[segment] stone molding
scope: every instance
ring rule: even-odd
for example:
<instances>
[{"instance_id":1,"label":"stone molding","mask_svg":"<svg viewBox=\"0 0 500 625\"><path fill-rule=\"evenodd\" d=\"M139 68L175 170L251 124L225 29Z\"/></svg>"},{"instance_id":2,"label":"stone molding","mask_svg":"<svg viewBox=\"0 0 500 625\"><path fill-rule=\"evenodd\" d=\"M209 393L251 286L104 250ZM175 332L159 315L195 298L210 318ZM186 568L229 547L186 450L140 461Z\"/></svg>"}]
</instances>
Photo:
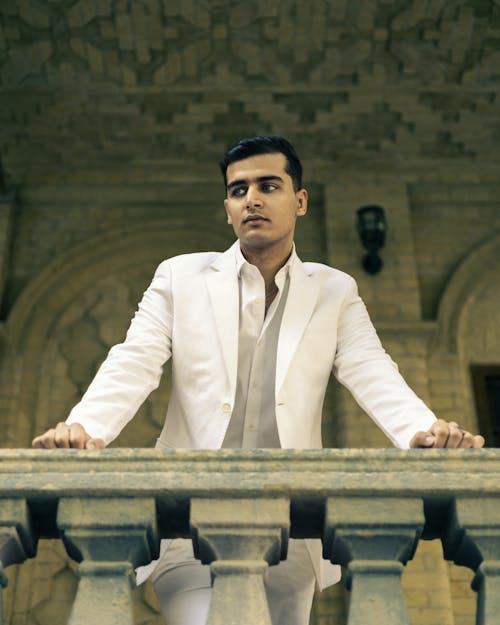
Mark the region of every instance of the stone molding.
<instances>
[{"instance_id":1,"label":"stone molding","mask_svg":"<svg viewBox=\"0 0 500 625\"><path fill-rule=\"evenodd\" d=\"M0 366L0 373L9 392L4 405L4 419L8 421L9 446L26 446L37 432L50 426L55 420L63 420L90 381L97 367L95 363L88 370L88 378L76 382L63 372L67 362L76 362L75 358L63 359L59 353L60 341L67 329L88 314L89 301L100 299L104 308L109 304L111 291L102 281L109 280L109 286L123 290L130 288L130 297L117 315L104 311L101 319L107 319L113 338L105 342L99 334L95 342L102 353L102 359L112 345L122 339L130 319L141 296L141 290L147 287L157 264L167 257L186 252L186 238L203 241L209 233L213 245L224 249L227 245L227 236L223 228L212 226L201 219L189 221L171 217L166 210L166 218L152 220L145 224L132 223L88 239L57 256L43 267L21 293L15 302L5 323L4 332L0 327L0 352L3 356ZM115 328L123 328L116 339ZM135 438L141 444L145 444L144 438ZM164 415L163 406L158 414Z\"/></svg>"},{"instance_id":2,"label":"stone molding","mask_svg":"<svg viewBox=\"0 0 500 625\"><path fill-rule=\"evenodd\" d=\"M59 310L64 310L75 294L70 286L73 277L79 275L78 292L85 284L90 285L99 277L105 276L110 266L115 270L122 269L131 264L136 264L142 260L151 261L154 257L158 257L158 262L167 256L183 252L178 243L183 240L182 231L195 231L206 232L207 224L202 221L190 221L188 227L185 221L166 219L151 221L146 225L125 227L111 231L103 235L98 235L57 256L40 271L36 277L24 290L15 302L7 321L7 332L11 346L19 346L25 338L33 318L38 319L41 304L50 305L51 313L49 322L53 324L53 315Z\"/></svg>"},{"instance_id":3,"label":"stone molding","mask_svg":"<svg viewBox=\"0 0 500 625\"><path fill-rule=\"evenodd\" d=\"M121 448L95 451L10 449L0 450L0 492L2 497L33 498L49 498L64 495L68 497L103 496L155 496L157 500L177 499L180 505L185 498L230 496L263 498L305 496L322 499L340 494L437 497L500 495L500 451L495 449L467 450L332 449L314 450L170 450Z\"/></svg>"},{"instance_id":4,"label":"stone molding","mask_svg":"<svg viewBox=\"0 0 500 625\"><path fill-rule=\"evenodd\" d=\"M498 233L482 243L463 260L453 274L447 285L440 302L438 312L438 331L436 335L436 349L445 349L447 353L457 354L459 350L459 343L461 335L461 323L467 306L489 281L498 281L498 273L500 266L500 233Z\"/></svg>"}]
</instances>

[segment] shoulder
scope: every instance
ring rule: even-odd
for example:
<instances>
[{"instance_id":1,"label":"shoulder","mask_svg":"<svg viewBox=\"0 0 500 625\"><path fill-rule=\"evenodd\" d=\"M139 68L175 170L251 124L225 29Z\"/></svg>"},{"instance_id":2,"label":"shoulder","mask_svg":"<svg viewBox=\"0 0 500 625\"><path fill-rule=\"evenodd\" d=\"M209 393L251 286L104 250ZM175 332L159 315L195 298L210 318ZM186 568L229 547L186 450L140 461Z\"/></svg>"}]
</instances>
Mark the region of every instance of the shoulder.
<instances>
[{"instance_id":1,"label":"shoulder","mask_svg":"<svg viewBox=\"0 0 500 625\"><path fill-rule=\"evenodd\" d=\"M202 271L213 264L223 254L220 252L203 252L178 255L167 259L161 262L157 268L155 275L175 274L179 272L186 273L198 273Z\"/></svg>"},{"instance_id":2,"label":"shoulder","mask_svg":"<svg viewBox=\"0 0 500 625\"><path fill-rule=\"evenodd\" d=\"M342 271L324 264L315 262L302 262L302 265L306 274L318 280L326 282L332 282L338 284L343 284L347 287L351 287L356 285L355 279L350 275Z\"/></svg>"},{"instance_id":3,"label":"shoulder","mask_svg":"<svg viewBox=\"0 0 500 625\"><path fill-rule=\"evenodd\" d=\"M355 279L350 275L340 270L321 263L313 262L303 262L302 269L311 281L317 286L319 297L325 301L334 301L337 303L345 303L359 299L358 287Z\"/></svg>"}]
</instances>

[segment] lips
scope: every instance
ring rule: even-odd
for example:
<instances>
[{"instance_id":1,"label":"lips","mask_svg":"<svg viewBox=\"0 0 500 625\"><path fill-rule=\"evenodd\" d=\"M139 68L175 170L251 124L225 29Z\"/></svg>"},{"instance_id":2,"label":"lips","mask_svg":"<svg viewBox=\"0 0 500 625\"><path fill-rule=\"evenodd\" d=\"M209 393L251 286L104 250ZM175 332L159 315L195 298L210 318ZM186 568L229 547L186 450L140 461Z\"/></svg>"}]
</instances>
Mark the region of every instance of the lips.
<instances>
[{"instance_id":1,"label":"lips","mask_svg":"<svg viewBox=\"0 0 500 625\"><path fill-rule=\"evenodd\" d=\"M247 223L265 221L269 221L268 219L262 216L258 215L253 215L249 216L243 220L243 223Z\"/></svg>"}]
</instances>

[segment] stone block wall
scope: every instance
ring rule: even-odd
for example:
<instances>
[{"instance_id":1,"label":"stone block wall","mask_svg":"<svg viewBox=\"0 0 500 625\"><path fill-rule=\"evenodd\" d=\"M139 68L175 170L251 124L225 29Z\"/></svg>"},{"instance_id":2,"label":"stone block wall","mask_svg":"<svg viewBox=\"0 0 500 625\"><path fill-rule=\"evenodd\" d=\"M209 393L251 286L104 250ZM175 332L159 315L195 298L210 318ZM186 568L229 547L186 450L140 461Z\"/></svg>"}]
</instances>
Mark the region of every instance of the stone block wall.
<instances>
[{"instance_id":1,"label":"stone block wall","mask_svg":"<svg viewBox=\"0 0 500 625\"><path fill-rule=\"evenodd\" d=\"M444 419L456 418L472 429L478 428L469 373L470 364L499 364L500 185L498 181L500 13L496 2L327 2L195 1L126 3L121 0L50 2L4 2L0 8L0 150L9 192L0 197L0 404L4 446L26 446L37 432L64 417L83 392L110 345L119 340L158 261L170 255L205 249L225 249L233 239L222 209L223 189L216 163L227 146L244 135L283 134L292 140L302 158L311 199L309 214L298 224L297 247L302 259L325 262L354 275L384 344L413 388ZM469 573L443 563L438 544L422 545L404 577L413 625L473 625L473 595L467 588ZM40 608L42 596L69 606L74 582L69 564L53 565L65 556L44 545L35 561L12 571L8 625L57 623L52 608ZM324 426L325 443L332 446L383 447L389 442L334 381L327 392ZM362 248L355 229L355 209L369 202L384 206L389 224L381 274L369 277L361 268ZM115 444L151 446L160 429L169 392L168 375ZM317 597L313 623L344 622L346 593L337 586ZM149 590L139 592L137 623L156 623Z\"/></svg>"},{"instance_id":2,"label":"stone block wall","mask_svg":"<svg viewBox=\"0 0 500 625\"><path fill-rule=\"evenodd\" d=\"M7 338L3 346L2 392L7 446L26 446L34 434L65 416L84 389L110 345L119 340L157 262L166 255L201 249L223 249L232 239L220 205L221 189L214 177L202 185L211 208L199 207L204 200L188 189L200 180L194 180L167 193L159 183L87 188L67 185L20 189L6 291L8 315L4 323ZM387 175L375 178L359 176L359 189L352 183L350 188L315 177L310 214L299 223L297 246L303 258L328 262L354 275L387 350L398 363L408 382L442 418L457 418L473 429L477 427L468 376L469 362L495 362L499 341L495 311L499 296L494 276L499 264L486 267L480 263L485 245L498 250L498 236L489 224L497 213L493 204L487 203L470 247L451 256L457 238L463 237L461 216L450 205L446 222L444 208L437 212L435 227L428 223L435 214L429 209L422 215L414 199L419 182L414 176L407 184ZM439 544L422 544L403 579L413 625L473 623L475 598L468 588L470 573L443 562ZM47 543L35 561L12 571L12 596L18 598L17 584L42 585L29 600L10 603L25 616L36 613L38 622L54 619L53 606L75 587L70 566L65 573L54 573L44 558L54 559ZM388 442L339 385L333 382L329 390L325 411L325 443L334 446L365 447L387 446ZM378 276L367 276L359 265L363 252L354 227L355 208L369 199L385 206L390 230L383 253L384 269ZM156 392L116 443L120 445L151 445L160 429L168 395L168 376L164 385ZM457 321L423 314L423 293L441 302L452 282L461 279L458 267L477 256L477 267L462 278L469 295L462 311L460 299L449 307ZM337 586L319 595L314 610L314 623L326 623L334 613L340 623L346 610L346 593ZM150 615L143 622L156 623L151 588L137 592L137 610ZM356 172L339 171L332 165L335 177L356 179ZM434 282L427 278L424 267L434 270ZM39 593L50 596L42 610ZM469 193L472 197L479 183L471 183ZM424 237L419 229L426 228L433 236ZM455 269L450 278L446 270L451 264ZM58 600L63 586L69 590ZM450 335L450 324L459 335ZM11 624L31 621L11 620ZM436 252L443 248L443 259Z\"/></svg>"}]
</instances>

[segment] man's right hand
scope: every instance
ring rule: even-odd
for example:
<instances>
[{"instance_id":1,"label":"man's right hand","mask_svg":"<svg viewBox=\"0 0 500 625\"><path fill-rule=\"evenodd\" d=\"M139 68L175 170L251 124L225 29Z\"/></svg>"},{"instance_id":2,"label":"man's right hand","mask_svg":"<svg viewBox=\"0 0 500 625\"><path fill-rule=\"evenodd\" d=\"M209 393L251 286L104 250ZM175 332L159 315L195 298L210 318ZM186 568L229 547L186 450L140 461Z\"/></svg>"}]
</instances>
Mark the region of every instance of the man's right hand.
<instances>
[{"instance_id":1,"label":"man's right hand","mask_svg":"<svg viewBox=\"0 0 500 625\"><path fill-rule=\"evenodd\" d=\"M59 422L56 427L48 430L41 435L34 438L31 445L36 448L43 448L47 449L62 448L93 449L104 448L105 444L103 440L98 438L92 438L79 423L74 423L70 425L64 422Z\"/></svg>"}]
</instances>

